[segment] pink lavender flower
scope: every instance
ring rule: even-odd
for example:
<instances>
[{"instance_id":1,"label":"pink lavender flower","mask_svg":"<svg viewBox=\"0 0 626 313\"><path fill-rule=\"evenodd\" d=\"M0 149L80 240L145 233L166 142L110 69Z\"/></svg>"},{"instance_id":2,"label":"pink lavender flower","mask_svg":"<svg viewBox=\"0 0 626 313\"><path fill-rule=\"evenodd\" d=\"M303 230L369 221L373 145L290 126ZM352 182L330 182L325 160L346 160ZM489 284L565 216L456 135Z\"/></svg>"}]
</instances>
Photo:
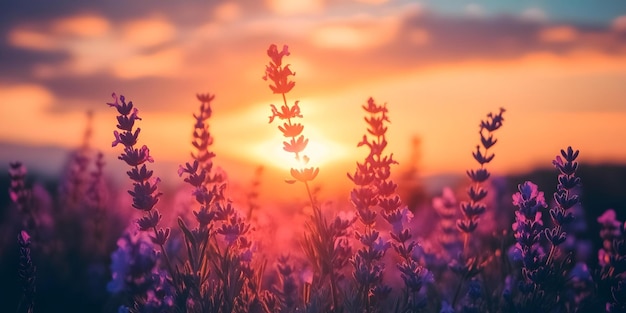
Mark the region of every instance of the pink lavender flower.
<instances>
[{"instance_id":1,"label":"pink lavender flower","mask_svg":"<svg viewBox=\"0 0 626 313\"><path fill-rule=\"evenodd\" d=\"M392 165L397 163L393 158L393 154L386 155L385 150L387 143L386 133L388 129L386 125L390 122L386 104L378 105L371 96L362 107L366 112L367 133L357 145L369 147L369 153L363 163L357 163L356 173L347 176L356 184L351 193L351 200L365 229L363 234L357 233L357 237L365 247L358 250L352 261L355 268L354 276L360 286L360 297L365 310L376 308L376 303L385 298L389 293L391 289L382 283L384 268L381 260L386 250L391 246L401 259L397 267L405 284L405 297L399 300L404 310L408 311L422 309L425 304L420 294L423 285L432 281L424 278L433 276L429 271L418 263L413 252L417 244L413 239L410 230L406 228L413 215L403 203L400 197L396 192L398 186L390 178ZM390 242L382 239L375 228L376 214L375 207L380 208L380 215L391 227L390 237L394 240ZM379 298L371 297L378 294Z\"/></svg>"},{"instance_id":2,"label":"pink lavender flower","mask_svg":"<svg viewBox=\"0 0 626 313\"><path fill-rule=\"evenodd\" d=\"M276 45L272 44L268 49L267 53L271 60L262 79L271 81L275 84L269 86L272 91L276 94L281 94L283 99L283 104L279 109L273 104L269 105L273 114L269 116L269 123L271 123L277 118L284 123L278 127L283 136L290 139L283 142L283 148L286 152L293 153L296 160L302 161L305 166L308 162L310 158L303 154L310 140L302 134L304 127L301 123L296 123L295 119L303 117L298 100L291 106L287 103L286 94L295 86L295 82L289 80L289 76L296 75L289 69L289 65L282 67L282 58L290 55L287 45L283 46L283 50L279 52ZM313 167L307 168L291 168L290 173L294 180L288 180L289 184L298 181L304 183L308 191L308 182L313 181L319 172L319 168Z\"/></svg>"},{"instance_id":3,"label":"pink lavender flower","mask_svg":"<svg viewBox=\"0 0 626 313\"><path fill-rule=\"evenodd\" d=\"M598 252L599 265L601 266L599 278L597 284L601 300L605 303L605 308L606 312L622 312L626 311L626 236L625 230L626 224L622 224L616 217L615 210L609 209L597 219L601 226L600 236L603 241L603 246Z\"/></svg>"},{"instance_id":4,"label":"pink lavender flower","mask_svg":"<svg viewBox=\"0 0 626 313\"><path fill-rule=\"evenodd\" d=\"M432 205L435 210L441 219L440 220L439 225L441 232L437 237L438 240L445 250L447 254L447 258L457 255L458 251L461 247L462 243L459 239L459 231L456 226L456 222L458 209L458 204L455 196L453 192L449 187L445 187L442 192L442 196L433 198Z\"/></svg>"},{"instance_id":5,"label":"pink lavender flower","mask_svg":"<svg viewBox=\"0 0 626 313\"><path fill-rule=\"evenodd\" d=\"M540 239L543 229L543 224L541 220L541 213L538 209L547 207L544 197L543 192L539 191L537 185L529 181L527 181L517 187L519 191L512 196L514 205L518 206L515 216L515 222L512 226L515 238L517 242L516 249L520 252L523 263L523 273L528 273L525 278L526 279L523 283L528 284L537 283L532 281L533 276L531 273L539 268L545 260L545 257L540 246ZM526 288L523 290L533 290L533 288Z\"/></svg>"},{"instance_id":6,"label":"pink lavender flower","mask_svg":"<svg viewBox=\"0 0 626 313\"><path fill-rule=\"evenodd\" d=\"M274 85L269 85L270 89L276 94L284 94L290 91L295 86L295 82L289 80L289 76L293 76L296 74L289 69L289 65L282 66L282 58L285 56L289 56L288 46L284 45L282 51L279 52L276 44L271 44L267 51L267 55L271 58L271 62L266 67L265 74L263 77L264 80L270 80Z\"/></svg>"},{"instance_id":7,"label":"pink lavender flower","mask_svg":"<svg viewBox=\"0 0 626 313\"><path fill-rule=\"evenodd\" d=\"M214 142L214 138L211 134L209 120L212 115L212 111L211 102L215 99L215 95L207 93L205 94L198 94L197 98L201 103L200 108L198 113L193 115L196 121L194 125L192 146L197 150L191 153L194 163L197 162L204 171L201 171L205 184L218 183L222 182L224 179L220 173L213 171L213 158L217 155L210 149ZM198 165L194 164L197 170Z\"/></svg>"}]
</instances>

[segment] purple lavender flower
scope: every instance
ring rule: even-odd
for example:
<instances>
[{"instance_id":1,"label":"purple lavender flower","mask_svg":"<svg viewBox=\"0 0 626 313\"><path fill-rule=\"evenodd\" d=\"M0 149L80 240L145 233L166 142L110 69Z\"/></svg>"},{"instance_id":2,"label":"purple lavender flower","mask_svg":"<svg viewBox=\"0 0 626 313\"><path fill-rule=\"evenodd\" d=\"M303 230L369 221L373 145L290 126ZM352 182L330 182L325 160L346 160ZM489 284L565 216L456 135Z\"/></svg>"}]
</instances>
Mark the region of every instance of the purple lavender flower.
<instances>
[{"instance_id":1,"label":"purple lavender flower","mask_svg":"<svg viewBox=\"0 0 626 313\"><path fill-rule=\"evenodd\" d=\"M615 210L609 209L597 219L601 226L600 236L603 241L602 247L598 252L599 265L601 266L597 284L599 289L598 293L601 299L606 305L606 312L622 312L626 311L626 235L625 229L626 225L616 219Z\"/></svg>"},{"instance_id":2,"label":"purple lavender flower","mask_svg":"<svg viewBox=\"0 0 626 313\"><path fill-rule=\"evenodd\" d=\"M111 256L111 267L112 279L107 285L107 290L113 294L122 294L129 295L134 297L133 303L128 303L119 309L123 311L129 307L133 307L141 312L161 312L170 310L174 307L175 291L169 280L167 273L159 268L159 256L153 248L152 241L145 232L139 232L128 230L118 239L117 248Z\"/></svg>"},{"instance_id":3,"label":"purple lavender flower","mask_svg":"<svg viewBox=\"0 0 626 313\"><path fill-rule=\"evenodd\" d=\"M23 228L27 230L32 235L36 235L39 222L37 216L36 207L33 202L32 190L26 187L25 177L26 179L27 169L21 162L10 163L9 170L10 184L9 191L9 195L12 201L17 207L18 210L22 216L22 222Z\"/></svg>"},{"instance_id":4,"label":"purple lavender flower","mask_svg":"<svg viewBox=\"0 0 626 313\"><path fill-rule=\"evenodd\" d=\"M559 245L565 241L567 235L563 228L573 220L573 213L569 210L579 202L579 196L573 193L573 189L580 184L580 178L576 177L575 173L578 167L578 162L575 161L579 154L578 150L574 151L571 147L567 147L567 151L561 149L561 155L564 159L557 155L553 162L554 166L560 171L558 178L557 190L554 195L554 199L557 206L549 211L554 227L545 229L545 235L552 245L550 251L547 262L550 263L555 256L556 250Z\"/></svg>"},{"instance_id":5,"label":"purple lavender flower","mask_svg":"<svg viewBox=\"0 0 626 313\"><path fill-rule=\"evenodd\" d=\"M539 191L537 185L529 181L518 186L519 191L512 196L514 205L519 208L515 213L515 222L512 226L515 238L517 242L515 249L520 253L523 265L523 271L530 272L538 269L543 263L545 257L540 246L539 240L543 230L543 224L541 220L541 213L539 209L547 207L543 192ZM536 283L528 280L523 283ZM527 276L526 280L533 277Z\"/></svg>"},{"instance_id":6,"label":"purple lavender flower","mask_svg":"<svg viewBox=\"0 0 626 313\"><path fill-rule=\"evenodd\" d=\"M147 290L146 281L151 274L157 264L158 256L152 247L150 238L142 233L133 233L127 230L118 240L117 245L117 249L111 256L111 266L112 280L108 283L107 290L114 294L124 292L135 292Z\"/></svg>"},{"instance_id":7,"label":"purple lavender flower","mask_svg":"<svg viewBox=\"0 0 626 313\"><path fill-rule=\"evenodd\" d=\"M107 103L110 107L114 107L120 115L117 116L117 128L123 132L114 131L114 135L115 139L112 144L113 147L119 144L124 146L123 152L118 158L128 164L132 168L126 173L133 182L133 188L127 192L133 197L133 207L139 210L146 212L146 216L138 221L141 230L147 231L149 226L155 233L154 239L154 243L163 246L169 234L169 229L156 229L161 216L155 208L162 193L157 192L157 186L161 179L153 177L153 171L148 170L145 163L151 163L155 161L150 154L148 147L144 145L139 149L135 147L141 128L137 128L133 131L136 121L141 119L138 115L138 109L134 107L132 101L128 102L122 94L118 99L117 94L113 93L114 103Z\"/></svg>"},{"instance_id":8,"label":"purple lavender flower","mask_svg":"<svg viewBox=\"0 0 626 313\"><path fill-rule=\"evenodd\" d=\"M445 187L442 192L442 196L433 198L432 202L432 206L439 216L440 218L439 225L441 233L437 235L437 239L444 249L446 253L446 258L449 259L458 254L460 248L462 248L462 241L459 240L459 231L456 225L458 203L452 189ZM486 196L486 191L483 191Z\"/></svg>"},{"instance_id":9,"label":"purple lavender flower","mask_svg":"<svg viewBox=\"0 0 626 313\"><path fill-rule=\"evenodd\" d=\"M479 126L479 133L483 151L480 145L476 145L476 151L472 153L473 157L479 163L480 168L466 171L467 175L473 183L468 190L470 202L461 202L460 208L464 218L457 220L457 227L465 235L464 246L464 253L468 253L469 245L469 235L474 232L478 226L478 219L483 215L486 210L486 205L481 202L488 194L487 190L482 188L482 184L489 178L491 174L484 166L491 162L495 156L493 153L489 154L489 149L493 147L497 141L493 136L493 132L500 128L504 119L502 115L506 110L502 108L498 114L489 113L486 120L482 120Z\"/></svg>"},{"instance_id":10,"label":"purple lavender flower","mask_svg":"<svg viewBox=\"0 0 626 313\"><path fill-rule=\"evenodd\" d=\"M290 311L294 309L297 303L297 297L298 285L294 276L294 268L289 262L290 255L282 254L284 255L279 256L277 262L277 271L279 275L279 280L280 284L275 286L274 287L282 305L283 310Z\"/></svg>"},{"instance_id":11,"label":"purple lavender flower","mask_svg":"<svg viewBox=\"0 0 626 313\"><path fill-rule=\"evenodd\" d=\"M616 214L613 209L609 209L604 212L601 216L596 219L601 226L600 237L603 241L602 246L598 253L598 261L601 266L605 266L609 265L611 258L615 253L613 247L613 241L620 238L622 234L622 223L616 219Z\"/></svg>"},{"instance_id":12,"label":"purple lavender flower","mask_svg":"<svg viewBox=\"0 0 626 313\"><path fill-rule=\"evenodd\" d=\"M18 243L20 248L19 255L19 261L18 274L22 284L22 290L23 294L19 306L24 308L25 312L32 313L34 308L34 300L36 288L35 289L36 268L33 264L31 256L31 240L30 236L26 231L22 230L18 236ZM17 311L20 311L19 307Z\"/></svg>"},{"instance_id":13,"label":"purple lavender flower","mask_svg":"<svg viewBox=\"0 0 626 313\"><path fill-rule=\"evenodd\" d=\"M366 311L376 308L375 304L386 297L391 289L382 283L383 272L385 268L381 260L386 250L391 246L401 259L397 267L404 283L405 295L399 300L404 310L420 310L425 303L420 291L425 284L431 282L426 276L432 277L429 271L417 262L414 251L417 244L412 238L413 236L407 226L413 215L403 203L400 197L396 192L398 185L390 179L392 165L397 163L393 158L393 154L385 155L387 125L390 121L386 104L378 105L371 96L363 107L367 114L365 118L368 127L367 132L357 146L367 146L370 152L363 163L357 163L356 173L347 176L356 184L351 194L351 199L359 218L365 229L363 234L357 233L357 238L365 246L358 250L352 261L355 268L354 277L359 285L360 299ZM390 235L393 241L389 242L381 238L375 227L377 213L373 207L379 207L380 215L391 227ZM377 293L381 296L378 300L370 296Z\"/></svg>"}]
</instances>

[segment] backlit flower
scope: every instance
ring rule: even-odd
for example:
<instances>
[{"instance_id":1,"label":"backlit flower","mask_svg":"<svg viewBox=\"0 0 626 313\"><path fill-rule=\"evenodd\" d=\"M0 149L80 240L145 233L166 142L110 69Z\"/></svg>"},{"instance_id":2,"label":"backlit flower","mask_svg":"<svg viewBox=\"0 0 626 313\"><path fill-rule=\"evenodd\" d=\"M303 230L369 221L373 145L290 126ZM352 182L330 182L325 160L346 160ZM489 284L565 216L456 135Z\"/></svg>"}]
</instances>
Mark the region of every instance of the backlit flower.
<instances>
[{"instance_id":1,"label":"backlit flower","mask_svg":"<svg viewBox=\"0 0 626 313\"><path fill-rule=\"evenodd\" d=\"M315 179L319 172L319 168L315 167L309 167L311 168L296 169L292 168L290 172L293 178L301 182L306 182L311 181Z\"/></svg>"}]
</instances>

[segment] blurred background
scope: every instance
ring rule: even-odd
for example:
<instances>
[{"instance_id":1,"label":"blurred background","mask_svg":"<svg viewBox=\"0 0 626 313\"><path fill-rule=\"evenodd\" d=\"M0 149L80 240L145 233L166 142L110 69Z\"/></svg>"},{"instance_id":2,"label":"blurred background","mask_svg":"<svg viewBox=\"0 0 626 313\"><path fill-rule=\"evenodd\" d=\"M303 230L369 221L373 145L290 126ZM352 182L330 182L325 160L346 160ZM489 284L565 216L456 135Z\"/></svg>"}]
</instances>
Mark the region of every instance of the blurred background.
<instances>
[{"instance_id":1,"label":"blurred background","mask_svg":"<svg viewBox=\"0 0 626 313\"><path fill-rule=\"evenodd\" d=\"M478 122L488 113L506 107L505 126L498 134L497 157L490 167L497 173L518 173L550 162L560 149L570 145L582 151L580 160L585 163L623 163L626 159L626 47L626 2L608 1L600 5L593 1L431 1L337 0L197 1L186 3L143 1L109 1L102 3L63 1L3 1L0 5L0 99L0 161L22 160L31 170L52 176L60 174L67 150L80 146L87 123L86 112L93 111L91 146L106 153L110 169L118 165L114 158L120 149L110 148L116 113L107 106L112 92L125 95L140 108L141 143L150 146L163 181L177 181L175 169L189 159L193 112L197 111L196 93L214 93L212 131L215 138L216 163L226 169L233 184L251 181L256 166L265 166L265 178L275 175L281 185L290 156L282 151L281 136L275 125L268 124L269 104L282 102L280 95L274 95L261 78L269 59L265 53L269 44L288 45L292 54L285 60L296 73L296 86L288 95L288 102L299 100L304 115L305 135L311 139L308 153L314 165L322 166L319 183L348 183L347 179L332 179L352 170L365 151L355 148L365 129L361 107L371 95L378 102L388 102L391 120L389 149L404 167L415 161L415 142L417 137L420 174L461 173L474 164L470 154L478 142Z\"/></svg>"},{"instance_id":2,"label":"blurred background","mask_svg":"<svg viewBox=\"0 0 626 313\"><path fill-rule=\"evenodd\" d=\"M29 168L29 182L54 195L59 188L59 179L67 173L71 153L82 146L105 153L105 173L111 190L112 205L121 211L132 211L125 189L130 186L124 164L116 159L122 148L111 148L116 112L104 103L113 101L111 93L123 94L139 108L140 145L148 145L156 161L152 166L165 194L161 211L174 215L178 199L178 166L190 160L193 114L199 109L196 93L216 93L210 130L215 140L216 164L228 174L230 196L244 204L252 193L258 193L257 205L270 209L280 207L274 203L307 200L302 185L286 185L292 156L282 150L282 135L268 119L271 104L282 105L282 96L273 94L262 77L269 59L266 52L269 44L288 45L291 55L284 59L295 73L296 87L286 96L290 104L300 101L311 164L322 168L315 183L323 199L346 201L351 187L346 175L367 152L356 146L365 132L362 107L370 96L380 103L387 103L391 120L388 149L400 163L394 173L407 202L414 207L425 205L447 185L463 192L465 170L477 167L471 153L479 142L478 123L490 113L506 107L504 126L496 132L495 160L488 164L507 204L518 183L532 178L549 197L555 189L557 172L550 163L563 147L572 146L580 151L583 200L591 239L598 243L596 217L608 208L614 208L623 221L626 202L626 1L525 1L287 0L193 1L183 2L138 0L97 2L32 0L0 2L0 164L20 160ZM105 303L101 288L108 279L107 258L131 213L114 215L109 241L97 257L101 267L87 269L89 262L77 258L73 264L84 267L76 275L99 270L93 298L82 299L88 303ZM7 192L0 192L0 220L7 225L14 217ZM14 279L17 252L10 248L0 274ZM65 212L67 237L78 238L82 233L70 211ZM84 254L79 241L57 258L57 265ZM47 265L54 274L71 281L72 265L65 264L65 272L55 272L54 265L41 264L44 282ZM12 229L5 228L0 248L15 244ZM70 300L53 293L42 302L59 303ZM54 278L47 279L41 297L55 288ZM9 189L8 174L0 178L0 191ZM81 285L65 297L85 293Z\"/></svg>"}]
</instances>

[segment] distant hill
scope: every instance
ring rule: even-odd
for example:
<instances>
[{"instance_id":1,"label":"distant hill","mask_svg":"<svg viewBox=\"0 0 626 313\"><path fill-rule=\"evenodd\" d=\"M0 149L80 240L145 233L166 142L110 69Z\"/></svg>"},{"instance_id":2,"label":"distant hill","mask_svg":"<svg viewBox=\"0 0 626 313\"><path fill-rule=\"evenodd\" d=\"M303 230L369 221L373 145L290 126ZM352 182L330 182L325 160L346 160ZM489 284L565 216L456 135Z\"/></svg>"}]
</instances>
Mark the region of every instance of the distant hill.
<instances>
[{"instance_id":1,"label":"distant hill","mask_svg":"<svg viewBox=\"0 0 626 313\"><path fill-rule=\"evenodd\" d=\"M34 146L3 142L0 142L0 172L3 165L8 169L9 162L19 161L28 166L29 172L36 173L43 176L54 177L58 176L67 160L70 150L59 146Z\"/></svg>"}]
</instances>

